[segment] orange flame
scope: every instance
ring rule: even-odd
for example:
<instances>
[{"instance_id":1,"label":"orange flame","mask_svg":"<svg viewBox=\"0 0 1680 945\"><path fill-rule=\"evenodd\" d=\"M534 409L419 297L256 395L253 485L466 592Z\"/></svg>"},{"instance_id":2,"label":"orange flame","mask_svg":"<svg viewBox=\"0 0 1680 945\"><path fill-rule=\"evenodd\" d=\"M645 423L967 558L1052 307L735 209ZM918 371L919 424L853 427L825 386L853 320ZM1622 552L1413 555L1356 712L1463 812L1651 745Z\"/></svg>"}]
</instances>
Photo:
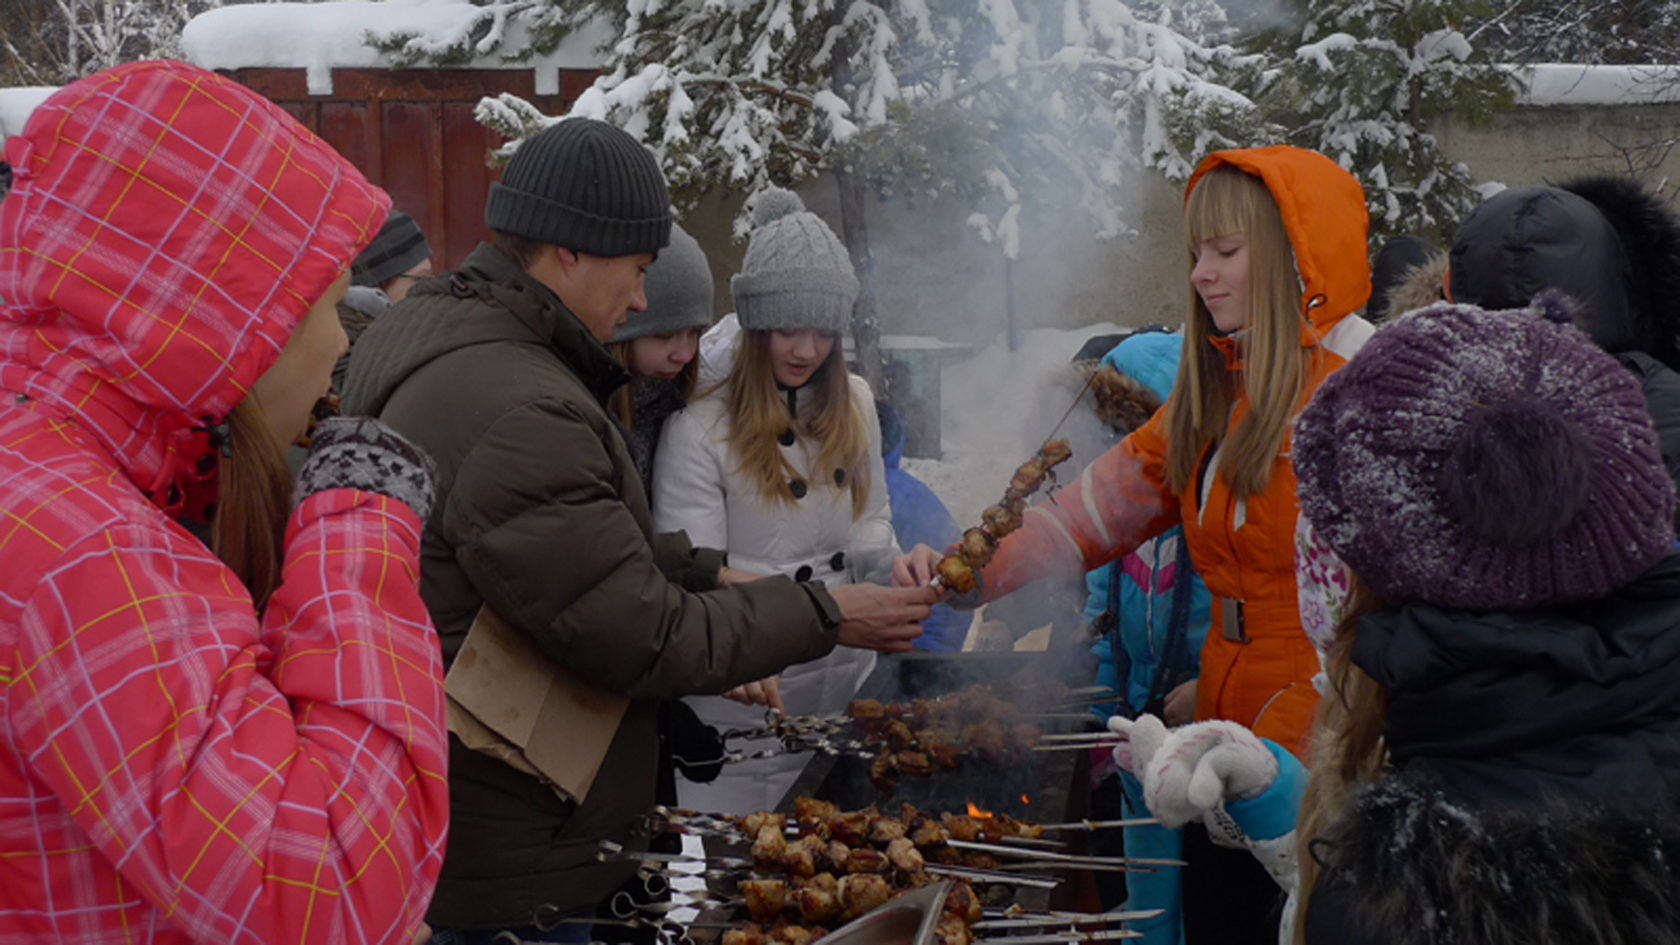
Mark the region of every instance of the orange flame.
<instances>
[{"instance_id":1,"label":"orange flame","mask_svg":"<svg viewBox=\"0 0 1680 945\"><path fill-rule=\"evenodd\" d=\"M1019 797L1023 805L1030 805L1030 799L1028 795L1024 793Z\"/></svg>"},{"instance_id":2,"label":"orange flame","mask_svg":"<svg viewBox=\"0 0 1680 945\"><path fill-rule=\"evenodd\" d=\"M977 806L971 801L966 801L968 816L983 819L991 819L994 814Z\"/></svg>"}]
</instances>

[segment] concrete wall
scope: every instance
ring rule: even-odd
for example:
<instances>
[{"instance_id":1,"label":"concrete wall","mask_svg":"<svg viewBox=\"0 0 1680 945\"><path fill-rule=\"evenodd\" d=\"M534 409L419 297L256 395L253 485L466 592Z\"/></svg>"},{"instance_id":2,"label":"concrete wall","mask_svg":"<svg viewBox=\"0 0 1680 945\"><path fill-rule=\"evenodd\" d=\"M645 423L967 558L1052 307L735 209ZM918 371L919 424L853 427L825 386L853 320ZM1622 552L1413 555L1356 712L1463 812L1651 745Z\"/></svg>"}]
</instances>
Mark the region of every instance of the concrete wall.
<instances>
[{"instance_id":1,"label":"concrete wall","mask_svg":"<svg viewBox=\"0 0 1680 945\"><path fill-rule=\"evenodd\" d=\"M1152 173L1139 174L1128 208L1135 233L1101 243L1086 236L1084 220L1071 220L1057 231L1024 232L1021 257L1013 266L1014 309L1019 328L1068 328L1104 322L1133 326L1182 322L1187 304L1187 276L1179 213L1181 189ZM965 344L988 345L1005 331L1009 308L1005 287L1005 265L999 249L984 243L964 221L966 211L951 200L911 205L901 202L873 204L869 223L877 264L878 305L884 334L927 335ZM1467 164L1475 180L1512 185L1559 179L1584 171L1630 172L1668 194L1680 180L1680 155L1671 148L1680 131L1680 104L1515 107L1486 127L1444 122L1435 131L1445 151ZM708 249L718 278L718 312L730 311L727 277L738 268L744 245L731 243L728 224L739 207L739 196L710 200L685 222ZM838 229L837 200L833 181L824 177L801 188L808 205Z\"/></svg>"}]
</instances>

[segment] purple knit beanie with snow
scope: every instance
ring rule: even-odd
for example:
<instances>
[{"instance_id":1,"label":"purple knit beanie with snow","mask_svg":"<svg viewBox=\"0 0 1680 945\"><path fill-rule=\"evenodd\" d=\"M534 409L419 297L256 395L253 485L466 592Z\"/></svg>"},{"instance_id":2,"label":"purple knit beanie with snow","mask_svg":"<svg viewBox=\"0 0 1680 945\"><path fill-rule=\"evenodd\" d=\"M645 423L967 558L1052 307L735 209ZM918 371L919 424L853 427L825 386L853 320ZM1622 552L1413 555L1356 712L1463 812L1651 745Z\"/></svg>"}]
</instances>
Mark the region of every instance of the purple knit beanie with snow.
<instances>
[{"instance_id":1,"label":"purple knit beanie with snow","mask_svg":"<svg viewBox=\"0 0 1680 945\"><path fill-rule=\"evenodd\" d=\"M1527 309L1491 312L1466 305L1439 304L1386 323L1348 364L1327 379L1298 418L1293 432L1293 461L1302 515L1367 586L1389 603L1416 601L1472 610L1515 610L1601 597L1651 567L1673 543L1674 490L1636 377L1569 323L1571 302L1546 292Z\"/></svg>"}]
</instances>

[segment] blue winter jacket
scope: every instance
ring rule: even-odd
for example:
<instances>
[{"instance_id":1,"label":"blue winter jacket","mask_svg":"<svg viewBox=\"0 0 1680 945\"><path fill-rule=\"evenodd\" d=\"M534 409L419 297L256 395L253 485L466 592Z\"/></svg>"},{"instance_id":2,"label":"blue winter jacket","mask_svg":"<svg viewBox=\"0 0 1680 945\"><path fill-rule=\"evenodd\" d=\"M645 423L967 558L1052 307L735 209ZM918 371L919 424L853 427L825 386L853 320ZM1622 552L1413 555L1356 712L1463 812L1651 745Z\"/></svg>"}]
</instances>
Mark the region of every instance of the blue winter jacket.
<instances>
[{"instance_id":1,"label":"blue winter jacket","mask_svg":"<svg viewBox=\"0 0 1680 945\"><path fill-rule=\"evenodd\" d=\"M1140 710L1147 698L1170 628L1173 586L1177 580L1178 547L1182 540L1182 528L1176 526L1138 547L1132 554L1087 574L1088 597L1084 615L1089 622L1108 608L1111 575L1119 573L1118 612L1121 650L1117 665L1112 633L1098 640L1092 648L1099 659L1097 684L1119 687L1122 676L1128 701L1134 710ZM1175 382L1182 339L1177 333L1145 332L1126 337L1103 357L1101 362L1149 387L1164 404ZM1177 683L1195 676L1201 648L1211 619L1211 595L1200 578L1191 571L1186 641L1169 667ZM1093 706L1093 711L1104 718L1115 713L1114 703Z\"/></svg>"},{"instance_id":2,"label":"blue winter jacket","mask_svg":"<svg viewBox=\"0 0 1680 945\"><path fill-rule=\"evenodd\" d=\"M883 401L876 401L881 422L883 457L893 527L901 548L907 549L920 542L937 549L942 549L960 539L961 530L944 504L929 487L900 466L904 441L903 425L894 409ZM961 651L973 616L940 603L933 607L930 617L923 622L923 634L914 641L914 648L931 651Z\"/></svg>"}]
</instances>

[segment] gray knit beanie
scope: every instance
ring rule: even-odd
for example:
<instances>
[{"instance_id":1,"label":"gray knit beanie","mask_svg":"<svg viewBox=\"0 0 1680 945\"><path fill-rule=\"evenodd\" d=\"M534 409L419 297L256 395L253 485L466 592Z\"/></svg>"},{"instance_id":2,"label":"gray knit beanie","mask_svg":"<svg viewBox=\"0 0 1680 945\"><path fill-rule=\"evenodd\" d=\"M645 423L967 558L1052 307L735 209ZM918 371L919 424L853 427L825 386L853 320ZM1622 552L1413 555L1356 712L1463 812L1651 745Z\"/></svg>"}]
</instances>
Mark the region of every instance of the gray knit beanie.
<instances>
[{"instance_id":1,"label":"gray knit beanie","mask_svg":"<svg viewBox=\"0 0 1680 945\"><path fill-rule=\"evenodd\" d=\"M377 287L394 278L407 272L431 256L431 250L424 235L411 216L397 210L392 210L373 241L356 256L352 263L352 284L356 286Z\"/></svg>"},{"instance_id":2,"label":"gray knit beanie","mask_svg":"<svg viewBox=\"0 0 1680 945\"><path fill-rule=\"evenodd\" d=\"M807 210L798 196L774 185L759 194L753 212L754 225L740 271L730 283L741 328L752 330L811 328L842 333L850 323L859 287L848 253L841 242L823 220Z\"/></svg>"},{"instance_id":3,"label":"gray knit beanie","mask_svg":"<svg viewBox=\"0 0 1680 945\"><path fill-rule=\"evenodd\" d=\"M617 257L657 251L667 245L673 220L665 179L654 155L626 132L599 120L572 117L550 126L522 143L489 194L485 212L488 228L594 256Z\"/></svg>"},{"instance_id":4,"label":"gray knit beanie","mask_svg":"<svg viewBox=\"0 0 1680 945\"><path fill-rule=\"evenodd\" d=\"M615 343L697 327L704 328L711 324L714 282L706 256L698 242L679 225L673 224L670 243L646 271L644 286L647 306L643 312L631 312L627 321L619 326L610 340Z\"/></svg>"}]
</instances>

